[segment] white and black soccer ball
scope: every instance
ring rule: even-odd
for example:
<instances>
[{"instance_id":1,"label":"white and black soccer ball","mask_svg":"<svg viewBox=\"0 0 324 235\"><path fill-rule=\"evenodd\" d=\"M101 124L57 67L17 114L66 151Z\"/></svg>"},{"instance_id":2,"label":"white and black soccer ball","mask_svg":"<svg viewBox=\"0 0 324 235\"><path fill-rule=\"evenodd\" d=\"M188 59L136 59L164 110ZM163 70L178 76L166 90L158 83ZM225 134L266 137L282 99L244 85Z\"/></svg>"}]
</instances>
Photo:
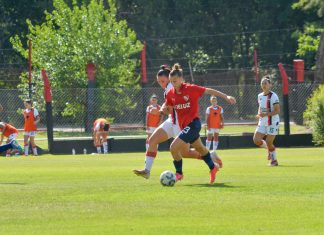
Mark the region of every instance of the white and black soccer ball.
<instances>
[{"instance_id":1,"label":"white and black soccer ball","mask_svg":"<svg viewBox=\"0 0 324 235\"><path fill-rule=\"evenodd\" d=\"M174 185L176 182L176 175L172 172L168 170L165 170L167 171L162 172L160 176L160 183L164 186L174 186Z\"/></svg>"}]
</instances>

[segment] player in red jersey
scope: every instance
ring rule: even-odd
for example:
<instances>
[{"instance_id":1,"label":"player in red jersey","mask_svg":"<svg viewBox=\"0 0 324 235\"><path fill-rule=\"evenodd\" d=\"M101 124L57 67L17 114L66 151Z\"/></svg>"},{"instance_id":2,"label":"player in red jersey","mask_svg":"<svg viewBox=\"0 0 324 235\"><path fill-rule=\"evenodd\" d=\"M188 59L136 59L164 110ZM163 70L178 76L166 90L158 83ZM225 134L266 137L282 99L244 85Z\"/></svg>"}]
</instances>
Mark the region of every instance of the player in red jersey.
<instances>
[{"instance_id":1,"label":"player in red jersey","mask_svg":"<svg viewBox=\"0 0 324 235\"><path fill-rule=\"evenodd\" d=\"M147 107L146 112L146 130L148 137L147 135L146 144L146 151L148 148L148 141L150 137L157 127L161 124L161 119L162 121L161 115L159 111L161 107L160 106L157 102L158 102L157 96L155 94L151 96L150 101L150 105Z\"/></svg>"},{"instance_id":2,"label":"player in red jersey","mask_svg":"<svg viewBox=\"0 0 324 235\"><path fill-rule=\"evenodd\" d=\"M220 129L222 129L224 125L223 110L222 106L217 105L217 99L215 96L211 96L210 101L212 105L210 106L206 109L206 115L207 134L206 147L209 151L212 142L213 144L213 150L217 150L219 141L219 133Z\"/></svg>"},{"instance_id":3,"label":"player in red jersey","mask_svg":"<svg viewBox=\"0 0 324 235\"><path fill-rule=\"evenodd\" d=\"M107 120L103 118L96 119L93 125L93 132L94 146L96 147L98 155L102 153L101 148L102 145L103 147L104 154L108 153L108 144L107 140L109 132L110 125L108 121Z\"/></svg>"},{"instance_id":4,"label":"player in red jersey","mask_svg":"<svg viewBox=\"0 0 324 235\"><path fill-rule=\"evenodd\" d=\"M24 115L24 148L25 156L28 156L29 150L29 145L28 141L30 140L31 145L32 147L33 155L36 156L38 155L37 150L37 148L35 142L35 138L37 130L37 125L40 121L40 117L37 109L32 106L32 101L30 100L25 100L24 104L26 109L25 108Z\"/></svg>"},{"instance_id":5,"label":"player in red jersey","mask_svg":"<svg viewBox=\"0 0 324 235\"><path fill-rule=\"evenodd\" d=\"M170 149L172 155L174 159L174 165L176 169L176 175L177 181L182 180L183 176L182 167L182 153L183 149L187 149L189 143L201 154L202 158L208 166L210 170L210 183L213 184L216 178L217 168L212 160L209 152L202 142L199 133L201 129L201 123L199 117L199 99L203 94L207 94L221 97L231 104L235 104L236 102L235 98L213 89L190 84L184 82L182 70L179 64L175 64L169 76L171 82L174 87L166 94L166 107L173 108L179 121L179 125L182 131L180 133L171 144Z\"/></svg>"},{"instance_id":6,"label":"player in red jersey","mask_svg":"<svg viewBox=\"0 0 324 235\"><path fill-rule=\"evenodd\" d=\"M173 137L173 138L177 136L181 131L177 120L173 117L174 113L172 108L167 109L165 105L162 105L161 109L165 115L169 115L168 119L166 120L153 132L148 141L148 147L145 156L145 164L144 169L139 170L137 169L133 170L134 174L141 176L147 179L149 178L153 163L156 157L158 148L157 149L158 144L162 143ZM169 76L171 70L168 66L162 65L156 76L159 84L165 91L165 96L170 90L174 86L170 83ZM183 158L201 159L200 153L193 149L190 149L189 143L188 146L182 150L182 154ZM211 154L214 162L220 165L222 164L221 159L217 156L216 152L212 152Z\"/></svg>"}]
</instances>

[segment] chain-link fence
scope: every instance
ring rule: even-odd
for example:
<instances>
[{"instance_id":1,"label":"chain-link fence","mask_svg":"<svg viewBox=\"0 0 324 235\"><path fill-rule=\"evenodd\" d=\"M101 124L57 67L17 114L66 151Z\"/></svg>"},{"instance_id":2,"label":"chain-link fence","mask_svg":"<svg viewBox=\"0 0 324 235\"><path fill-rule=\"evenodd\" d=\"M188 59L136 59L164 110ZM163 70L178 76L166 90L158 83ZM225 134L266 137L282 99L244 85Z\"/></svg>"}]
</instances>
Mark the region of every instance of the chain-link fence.
<instances>
[{"instance_id":1,"label":"chain-link fence","mask_svg":"<svg viewBox=\"0 0 324 235\"><path fill-rule=\"evenodd\" d=\"M141 135L145 134L144 128L145 124L146 108L149 104L150 97L154 94L158 95L160 105L163 101L163 90L160 88L143 88L141 89L58 89L52 90L53 98L53 116L54 138L62 137L81 136L91 136L91 130L94 120L101 117L107 118L112 122L111 135ZM225 124L250 124L254 125L257 122L255 118L258 109L257 100L257 94L261 92L260 85L245 85L241 86L223 86L211 87L233 96L237 98L237 105L230 105L220 98L218 100L218 104L224 108L224 114ZM0 117L3 121L11 123L19 129L23 129L23 118L22 111L24 107L23 102L20 97L21 92L17 90L0 90L0 102L4 109L0 114ZM290 85L289 99L290 121L303 125L303 113L306 108L306 101L316 86L313 84L297 84L295 85ZM200 116L204 124L205 121L205 110L210 105L209 96L205 95L200 100ZM36 106L40 112L41 120L39 127L42 131L46 129L46 114L44 110L44 104L39 102ZM278 94L281 104L282 98L281 86L274 86L272 90ZM281 108L281 116L283 116L283 108Z\"/></svg>"}]
</instances>

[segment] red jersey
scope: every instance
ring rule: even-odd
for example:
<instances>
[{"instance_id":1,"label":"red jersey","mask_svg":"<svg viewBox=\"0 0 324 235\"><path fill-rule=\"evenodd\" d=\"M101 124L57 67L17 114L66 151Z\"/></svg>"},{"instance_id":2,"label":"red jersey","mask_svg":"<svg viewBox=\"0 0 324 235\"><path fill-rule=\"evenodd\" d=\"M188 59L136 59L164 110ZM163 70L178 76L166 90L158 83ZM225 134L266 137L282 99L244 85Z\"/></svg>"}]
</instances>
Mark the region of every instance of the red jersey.
<instances>
[{"instance_id":1,"label":"red jersey","mask_svg":"<svg viewBox=\"0 0 324 235\"><path fill-rule=\"evenodd\" d=\"M179 93L173 88L167 93L166 98L166 104L173 107L176 112L180 128L183 129L196 118L199 118L199 98L202 96L206 89L205 87L198 86L193 84L183 83L180 88Z\"/></svg>"},{"instance_id":2,"label":"red jersey","mask_svg":"<svg viewBox=\"0 0 324 235\"><path fill-rule=\"evenodd\" d=\"M3 136L8 137L12 134L18 134L18 130L13 126L9 124L5 124L5 125L4 129L0 128L0 132L2 132Z\"/></svg>"}]
</instances>

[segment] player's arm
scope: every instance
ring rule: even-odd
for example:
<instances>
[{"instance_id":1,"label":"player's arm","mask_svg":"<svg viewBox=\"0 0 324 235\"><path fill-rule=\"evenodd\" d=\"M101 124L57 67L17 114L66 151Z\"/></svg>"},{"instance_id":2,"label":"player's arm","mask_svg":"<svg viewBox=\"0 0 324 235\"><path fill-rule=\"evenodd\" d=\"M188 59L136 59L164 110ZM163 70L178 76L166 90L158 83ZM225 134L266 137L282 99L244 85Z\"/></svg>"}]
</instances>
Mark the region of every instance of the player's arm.
<instances>
[{"instance_id":1,"label":"player's arm","mask_svg":"<svg viewBox=\"0 0 324 235\"><path fill-rule=\"evenodd\" d=\"M209 115L206 111L205 115L206 125L206 126L208 130L210 125L209 123L210 119L209 121Z\"/></svg>"},{"instance_id":2,"label":"player's arm","mask_svg":"<svg viewBox=\"0 0 324 235\"><path fill-rule=\"evenodd\" d=\"M220 115L220 125L222 129L224 126L224 118L222 112Z\"/></svg>"},{"instance_id":3,"label":"player's arm","mask_svg":"<svg viewBox=\"0 0 324 235\"><path fill-rule=\"evenodd\" d=\"M159 111L160 111L161 114L166 115L170 114L172 111L172 106L169 106L165 103L167 102L163 103Z\"/></svg>"},{"instance_id":4,"label":"player's arm","mask_svg":"<svg viewBox=\"0 0 324 235\"><path fill-rule=\"evenodd\" d=\"M206 88L205 93L211 95L220 97L224 99L229 103L231 104L235 104L236 102L236 101L235 97L231 96L228 95L217 90L209 88Z\"/></svg>"},{"instance_id":5,"label":"player's arm","mask_svg":"<svg viewBox=\"0 0 324 235\"><path fill-rule=\"evenodd\" d=\"M149 114L150 113L146 112L146 118L145 122L146 130L148 130L148 120Z\"/></svg>"}]
</instances>

